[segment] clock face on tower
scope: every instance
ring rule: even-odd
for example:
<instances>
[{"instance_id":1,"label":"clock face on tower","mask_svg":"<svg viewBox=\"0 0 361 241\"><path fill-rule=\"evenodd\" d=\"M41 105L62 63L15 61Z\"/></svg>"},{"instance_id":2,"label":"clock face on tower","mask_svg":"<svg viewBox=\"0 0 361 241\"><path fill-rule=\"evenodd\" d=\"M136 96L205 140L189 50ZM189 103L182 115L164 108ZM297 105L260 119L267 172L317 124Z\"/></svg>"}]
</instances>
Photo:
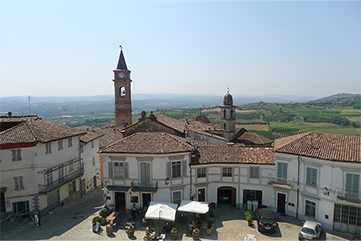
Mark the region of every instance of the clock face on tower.
<instances>
[{"instance_id":1,"label":"clock face on tower","mask_svg":"<svg viewBox=\"0 0 361 241\"><path fill-rule=\"evenodd\" d=\"M124 74L125 73L121 72L118 74L119 78L124 78Z\"/></svg>"}]
</instances>

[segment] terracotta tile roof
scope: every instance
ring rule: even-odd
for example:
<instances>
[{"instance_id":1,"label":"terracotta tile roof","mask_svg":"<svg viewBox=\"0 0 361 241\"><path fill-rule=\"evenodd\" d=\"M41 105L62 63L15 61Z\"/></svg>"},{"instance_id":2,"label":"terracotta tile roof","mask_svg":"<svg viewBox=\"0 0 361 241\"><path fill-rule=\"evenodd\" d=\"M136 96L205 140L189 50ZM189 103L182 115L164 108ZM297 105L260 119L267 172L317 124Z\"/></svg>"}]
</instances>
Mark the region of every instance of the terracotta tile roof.
<instances>
[{"instance_id":1,"label":"terracotta tile roof","mask_svg":"<svg viewBox=\"0 0 361 241\"><path fill-rule=\"evenodd\" d=\"M263 164L274 165L275 161L273 148L267 147L246 147L240 144L233 144L229 145L195 145L196 149L200 152L200 164L217 163L234 163L257 164Z\"/></svg>"},{"instance_id":2,"label":"terracotta tile roof","mask_svg":"<svg viewBox=\"0 0 361 241\"><path fill-rule=\"evenodd\" d=\"M120 129L113 127L115 128L108 127L110 128L107 128L95 129L95 133L96 132L103 135L99 138L99 148L101 149L111 144L120 140L121 139L123 139L123 134L122 134Z\"/></svg>"},{"instance_id":3,"label":"terracotta tile roof","mask_svg":"<svg viewBox=\"0 0 361 241\"><path fill-rule=\"evenodd\" d=\"M344 135L332 134L328 134L313 132L309 132L307 133L301 134L289 137L278 139L275 140L275 151L277 152L310 157L333 161L352 162L361 162L360 152L361 146L361 137L359 136Z\"/></svg>"},{"instance_id":4,"label":"terracotta tile roof","mask_svg":"<svg viewBox=\"0 0 361 241\"><path fill-rule=\"evenodd\" d=\"M36 141L43 142L47 142L65 138L80 135L85 133L77 129L65 126L41 119L42 118L32 118L26 120L22 123L4 131L0 132L0 144L4 144L27 143Z\"/></svg>"},{"instance_id":5,"label":"terracotta tile roof","mask_svg":"<svg viewBox=\"0 0 361 241\"><path fill-rule=\"evenodd\" d=\"M242 135L237 138L237 140L244 141L252 142L253 143L257 145L271 144L273 141L263 136L259 135L258 134L246 131Z\"/></svg>"},{"instance_id":6,"label":"terracotta tile roof","mask_svg":"<svg viewBox=\"0 0 361 241\"><path fill-rule=\"evenodd\" d=\"M184 138L179 137L163 132L139 132L122 139L117 142L106 147L100 152L105 153L128 153L151 154L175 153L184 152L190 152L194 148L186 142Z\"/></svg>"},{"instance_id":7,"label":"terracotta tile roof","mask_svg":"<svg viewBox=\"0 0 361 241\"><path fill-rule=\"evenodd\" d=\"M104 135L104 134L96 132L95 130L88 130L90 131L86 131L86 134L81 136L80 139L82 142L87 143L100 137Z\"/></svg>"},{"instance_id":8,"label":"terracotta tile roof","mask_svg":"<svg viewBox=\"0 0 361 241\"><path fill-rule=\"evenodd\" d=\"M9 144L30 143L37 142L39 141L34 133L26 122L24 122L16 126L6 130L0 133L0 144Z\"/></svg>"},{"instance_id":9,"label":"terracotta tile roof","mask_svg":"<svg viewBox=\"0 0 361 241\"><path fill-rule=\"evenodd\" d=\"M42 119L36 115L25 115L23 116L10 116L12 117L4 116L0 116L0 123L5 123L18 122L22 122L31 120L36 119Z\"/></svg>"}]
</instances>

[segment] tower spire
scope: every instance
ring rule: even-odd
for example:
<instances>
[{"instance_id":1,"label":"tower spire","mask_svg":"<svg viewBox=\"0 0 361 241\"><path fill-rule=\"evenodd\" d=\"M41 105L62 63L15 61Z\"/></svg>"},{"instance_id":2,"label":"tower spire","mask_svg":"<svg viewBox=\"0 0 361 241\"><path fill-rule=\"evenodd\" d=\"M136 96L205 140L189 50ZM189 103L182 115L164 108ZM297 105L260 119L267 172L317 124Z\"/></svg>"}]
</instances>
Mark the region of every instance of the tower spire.
<instances>
[{"instance_id":1,"label":"tower spire","mask_svg":"<svg viewBox=\"0 0 361 241\"><path fill-rule=\"evenodd\" d=\"M127 66L125 60L122 49L122 47L120 44L119 48L120 46L121 50L117 66L117 69L122 70L127 70Z\"/></svg>"}]
</instances>

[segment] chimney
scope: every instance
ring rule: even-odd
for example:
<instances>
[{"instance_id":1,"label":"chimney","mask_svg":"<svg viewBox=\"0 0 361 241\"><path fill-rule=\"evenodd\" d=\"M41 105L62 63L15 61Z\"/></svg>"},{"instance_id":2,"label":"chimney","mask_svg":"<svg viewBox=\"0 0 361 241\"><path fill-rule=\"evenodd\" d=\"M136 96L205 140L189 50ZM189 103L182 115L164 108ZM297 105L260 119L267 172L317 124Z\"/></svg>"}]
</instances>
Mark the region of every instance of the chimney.
<instances>
[{"instance_id":1,"label":"chimney","mask_svg":"<svg viewBox=\"0 0 361 241\"><path fill-rule=\"evenodd\" d=\"M12 112L10 110L8 113L8 117L11 118L12 116Z\"/></svg>"}]
</instances>

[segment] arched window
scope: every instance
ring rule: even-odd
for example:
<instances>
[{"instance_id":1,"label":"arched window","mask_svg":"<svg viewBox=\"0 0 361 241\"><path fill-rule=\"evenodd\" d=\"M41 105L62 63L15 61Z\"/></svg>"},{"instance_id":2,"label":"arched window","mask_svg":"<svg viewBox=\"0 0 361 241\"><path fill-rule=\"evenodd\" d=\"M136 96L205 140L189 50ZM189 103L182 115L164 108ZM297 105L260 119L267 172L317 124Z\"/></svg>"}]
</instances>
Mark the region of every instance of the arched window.
<instances>
[{"instance_id":1,"label":"arched window","mask_svg":"<svg viewBox=\"0 0 361 241\"><path fill-rule=\"evenodd\" d=\"M125 87L120 87L119 90L119 96L125 96L126 94Z\"/></svg>"},{"instance_id":2,"label":"arched window","mask_svg":"<svg viewBox=\"0 0 361 241\"><path fill-rule=\"evenodd\" d=\"M226 110L224 110L223 113L223 118L226 119Z\"/></svg>"},{"instance_id":3,"label":"arched window","mask_svg":"<svg viewBox=\"0 0 361 241\"><path fill-rule=\"evenodd\" d=\"M224 123L224 130L226 130L226 123Z\"/></svg>"},{"instance_id":4,"label":"arched window","mask_svg":"<svg viewBox=\"0 0 361 241\"><path fill-rule=\"evenodd\" d=\"M231 119L235 118L234 117L234 112L235 111L231 110Z\"/></svg>"}]
</instances>

